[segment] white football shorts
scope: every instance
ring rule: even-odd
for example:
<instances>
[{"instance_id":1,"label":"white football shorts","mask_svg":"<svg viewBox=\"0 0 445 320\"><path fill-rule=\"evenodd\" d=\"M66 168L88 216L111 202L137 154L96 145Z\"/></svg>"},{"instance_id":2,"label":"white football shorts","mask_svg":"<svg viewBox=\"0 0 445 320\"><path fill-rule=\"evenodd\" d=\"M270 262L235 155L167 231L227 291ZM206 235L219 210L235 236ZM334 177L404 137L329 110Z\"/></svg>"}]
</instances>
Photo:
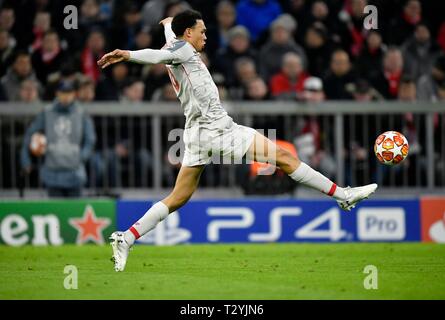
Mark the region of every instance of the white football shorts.
<instances>
[{"instance_id":1,"label":"white football shorts","mask_svg":"<svg viewBox=\"0 0 445 320\"><path fill-rule=\"evenodd\" d=\"M185 150L182 165L189 167L200 165L206 165L210 163L227 164L242 163L243 157L254 140L256 130L236 123L233 120L229 115L216 121L210 125L196 125L190 128L186 128L183 135Z\"/></svg>"}]
</instances>

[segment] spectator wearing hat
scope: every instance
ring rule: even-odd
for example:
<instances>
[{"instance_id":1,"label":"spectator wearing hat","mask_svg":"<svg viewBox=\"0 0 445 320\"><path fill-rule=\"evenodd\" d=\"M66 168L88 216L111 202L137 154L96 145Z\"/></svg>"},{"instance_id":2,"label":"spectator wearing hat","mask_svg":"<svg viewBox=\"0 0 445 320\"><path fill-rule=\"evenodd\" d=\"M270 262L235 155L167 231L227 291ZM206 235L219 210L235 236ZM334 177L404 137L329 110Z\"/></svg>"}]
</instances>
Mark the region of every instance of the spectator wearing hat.
<instances>
[{"instance_id":1,"label":"spectator wearing hat","mask_svg":"<svg viewBox=\"0 0 445 320\"><path fill-rule=\"evenodd\" d=\"M249 31L251 35L253 42L256 42L263 32L266 32L272 22L282 13L282 9L279 3L275 0L241 0L237 5L236 9L237 11L237 23L246 27Z\"/></svg>"},{"instance_id":2,"label":"spectator wearing hat","mask_svg":"<svg viewBox=\"0 0 445 320\"><path fill-rule=\"evenodd\" d=\"M283 56L288 52L293 52L297 54L301 57L303 65L307 66L307 59L303 48L293 41L292 34L296 28L296 22L290 15L286 14L277 18L271 25L270 30L271 32L269 40L261 49L259 58L260 64L260 75L267 81L269 81L271 76L280 71Z\"/></svg>"},{"instance_id":3,"label":"spectator wearing hat","mask_svg":"<svg viewBox=\"0 0 445 320\"><path fill-rule=\"evenodd\" d=\"M49 197L80 197L82 189L87 180L85 166L94 148L96 138L92 120L75 101L76 89L73 83L68 81L62 81L57 89L55 102L37 116L26 131L21 151L21 166L27 174L31 172L32 160L29 149L31 137L34 133L39 132L45 135L47 142L43 163L40 168L40 178L47 189Z\"/></svg>"},{"instance_id":4,"label":"spectator wearing hat","mask_svg":"<svg viewBox=\"0 0 445 320\"><path fill-rule=\"evenodd\" d=\"M325 94L323 88L323 84L321 79L317 77L311 77L313 76L306 78L304 81L303 87L303 91L297 96L298 100L303 101L301 102L315 103L319 103L324 101L325 99Z\"/></svg>"},{"instance_id":5,"label":"spectator wearing hat","mask_svg":"<svg viewBox=\"0 0 445 320\"><path fill-rule=\"evenodd\" d=\"M301 58L298 54L291 52L287 52L283 57L282 66L282 70L278 73L273 76L270 82L270 90L271 94L274 99L285 100L295 100L298 94L302 92L304 88L304 83L305 79L309 77L302 64Z\"/></svg>"},{"instance_id":6,"label":"spectator wearing hat","mask_svg":"<svg viewBox=\"0 0 445 320\"><path fill-rule=\"evenodd\" d=\"M321 131L319 120L316 116L311 115L307 116L299 117L297 121L297 135L293 140L300 156L307 160L306 161L329 177L334 177L336 170L335 159L326 150L322 148L322 136L328 137L331 135ZM312 104L318 104L325 101L325 97L322 80L317 77L309 77L305 79L303 86L303 90L298 97L301 102Z\"/></svg>"},{"instance_id":7,"label":"spectator wearing hat","mask_svg":"<svg viewBox=\"0 0 445 320\"><path fill-rule=\"evenodd\" d=\"M417 83L417 96L420 101L435 101L442 100L440 97L439 89L444 82L445 84L445 54L441 53L435 60L433 64L431 73L424 75L420 77Z\"/></svg>"},{"instance_id":8,"label":"spectator wearing hat","mask_svg":"<svg viewBox=\"0 0 445 320\"><path fill-rule=\"evenodd\" d=\"M234 62L240 58L249 58L255 61L257 58L257 51L251 47L249 30L242 26L237 26L230 29L227 35L229 43L227 47L219 50L214 61L214 69L224 75L227 85L231 87L237 84L236 77L235 63Z\"/></svg>"}]
</instances>

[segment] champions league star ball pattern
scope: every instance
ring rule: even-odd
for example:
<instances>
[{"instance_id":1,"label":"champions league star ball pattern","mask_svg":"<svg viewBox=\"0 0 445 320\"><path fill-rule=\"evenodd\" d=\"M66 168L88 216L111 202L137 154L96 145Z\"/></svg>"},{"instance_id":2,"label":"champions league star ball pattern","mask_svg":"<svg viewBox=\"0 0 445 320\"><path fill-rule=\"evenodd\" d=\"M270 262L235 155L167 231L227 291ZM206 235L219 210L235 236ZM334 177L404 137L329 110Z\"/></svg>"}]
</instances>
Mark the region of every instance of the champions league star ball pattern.
<instances>
[{"instance_id":1,"label":"champions league star ball pattern","mask_svg":"<svg viewBox=\"0 0 445 320\"><path fill-rule=\"evenodd\" d=\"M396 165L400 163L407 157L409 150L409 145L408 141L405 136L400 133L396 131L387 131L378 136L375 142L374 147L374 151L380 163L391 166Z\"/></svg>"}]
</instances>

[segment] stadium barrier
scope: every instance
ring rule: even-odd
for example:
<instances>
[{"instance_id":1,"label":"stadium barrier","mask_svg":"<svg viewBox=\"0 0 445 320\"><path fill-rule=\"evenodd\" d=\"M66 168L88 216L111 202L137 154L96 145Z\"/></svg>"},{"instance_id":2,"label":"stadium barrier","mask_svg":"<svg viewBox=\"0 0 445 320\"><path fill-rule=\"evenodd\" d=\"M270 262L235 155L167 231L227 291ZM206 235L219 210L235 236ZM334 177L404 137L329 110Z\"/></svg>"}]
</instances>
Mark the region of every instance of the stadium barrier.
<instances>
[{"instance_id":1,"label":"stadium barrier","mask_svg":"<svg viewBox=\"0 0 445 320\"><path fill-rule=\"evenodd\" d=\"M342 212L332 200L283 200L271 199L227 200L192 200L176 212L171 214L153 230L139 239L139 244L170 245L192 243L256 243L289 242L432 242L445 243L445 197L422 197L402 200L369 200L361 203L352 211L348 213ZM60 245L68 243L83 244L87 243L104 244L111 233L115 230L125 230L144 214L153 202L125 200L31 201L0 201L0 244L13 246L32 245Z\"/></svg>"},{"instance_id":2,"label":"stadium barrier","mask_svg":"<svg viewBox=\"0 0 445 320\"><path fill-rule=\"evenodd\" d=\"M379 103L331 102L316 105L287 102L227 102L224 106L236 122L259 129L277 129L276 137L294 143L300 156L341 185L356 185L372 182L378 182L383 193L388 189L392 194L411 190L411 195L417 195L421 192L442 193L445 185L445 109L441 103L418 103L384 102ZM114 193L121 193L133 189L144 189L158 195L161 190L169 189L174 183L178 167L168 162L167 154L171 147L178 142L179 137L168 135L175 129L182 129L185 121L178 103L144 103L131 105L116 103L94 103L85 105L85 110L92 115L96 128L98 143L96 150L88 164L89 181L87 194L93 196ZM36 172L23 178L20 174L19 153L25 129L36 114L43 109L44 104L30 105L2 103L0 107L0 157L2 164L0 171L0 190L3 197L15 197L28 194L34 190L43 190ZM378 164L373 153L373 142L380 133L389 130L404 132L410 143L410 155L401 165L391 168ZM221 194L226 190L238 190L230 195L243 194L246 170L242 166L224 165L209 165L202 175L201 188L217 188ZM314 119L319 127L318 133L311 137L304 133L304 126ZM129 153L125 156L117 156L115 145L122 142ZM321 152L313 164L314 147L318 146Z\"/></svg>"}]
</instances>

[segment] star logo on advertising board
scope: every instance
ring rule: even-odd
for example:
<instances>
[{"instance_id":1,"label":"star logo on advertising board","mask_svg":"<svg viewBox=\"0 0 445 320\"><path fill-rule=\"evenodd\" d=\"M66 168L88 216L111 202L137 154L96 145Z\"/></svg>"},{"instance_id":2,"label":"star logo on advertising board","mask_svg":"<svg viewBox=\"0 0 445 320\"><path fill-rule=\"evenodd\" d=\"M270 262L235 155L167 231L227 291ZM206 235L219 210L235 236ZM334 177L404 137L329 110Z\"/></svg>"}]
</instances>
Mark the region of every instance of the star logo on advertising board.
<instances>
[{"instance_id":1,"label":"star logo on advertising board","mask_svg":"<svg viewBox=\"0 0 445 320\"><path fill-rule=\"evenodd\" d=\"M69 221L70 225L74 227L78 232L76 243L79 244L84 244L90 240L98 244L104 244L103 230L110 225L111 222L109 218L97 218L94 210L91 205L86 205L85 209L82 217L78 218L70 218Z\"/></svg>"}]
</instances>

